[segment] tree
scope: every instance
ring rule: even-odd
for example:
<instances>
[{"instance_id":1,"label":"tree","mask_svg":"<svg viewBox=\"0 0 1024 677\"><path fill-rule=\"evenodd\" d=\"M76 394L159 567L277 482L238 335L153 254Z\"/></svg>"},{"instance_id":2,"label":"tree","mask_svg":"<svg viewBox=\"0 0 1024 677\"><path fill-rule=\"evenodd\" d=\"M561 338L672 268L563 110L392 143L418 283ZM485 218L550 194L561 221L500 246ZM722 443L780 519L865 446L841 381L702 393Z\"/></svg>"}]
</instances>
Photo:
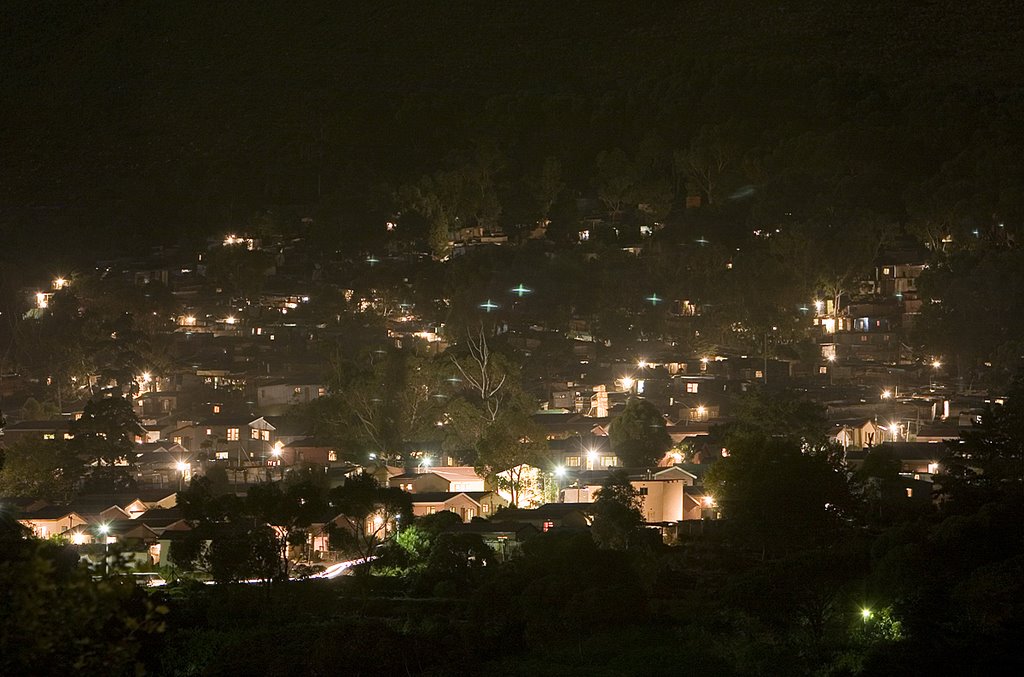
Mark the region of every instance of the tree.
<instances>
[{"instance_id":1,"label":"tree","mask_svg":"<svg viewBox=\"0 0 1024 677\"><path fill-rule=\"evenodd\" d=\"M411 495L397 488L381 487L371 475L363 474L346 479L344 484L331 490L328 496L328 506L337 514L329 534L333 545L337 544L363 560L373 555L376 548L392 537L403 523L410 523L412 516Z\"/></svg>"},{"instance_id":2,"label":"tree","mask_svg":"<svg viewBox=\"0 0 1024 677\"><path fill-rule=\"evenodd\" d=\"M631 397L619 417L612 421L609 431L609 438L612 450L626 467L654 466L671 446L671 439L667 432L664 418L660 411L649 401L636 397Z\"/></svg>"},{"instance_id":3,"label":"tree","mask_svg":"<svg viewBox=\"0 0 1024 677\"><path fill-rule=\"evenodd\" d=\"M705 126L693 140L687 150L675 152L675 163L677 173L688 178L700 190L709 206L717 203L722 189L720 184L723 176L738 160L738 152L734 146L726 140L724 130L717 126Z\"/></svg>"},{"instance_id":4,"label":"tree","mask_svg":"<svg viewBox=\"0 0 1024 677\"><path fill-rule=\"evenodd\" d=\"M82 472L82 464L65 441L23 439L5 449L3 463L0 467L0 495L15 497L29 497L65 503L71 499Z\"/></svg>"},{"instance_id":5,"label":"tree","mask_svg":"<svg viewBox=\"0 0 1024 677\"><path fill-rule=\"evenodd\" d=\"M535 181L534 192L538 207L539 222L547 219L555 202L566 187L563 178L562 166L558 158L549 156L545 160Z\"/></svg>"},{"instance_id":6,"label":"tree","mask_svg":"<svg viewBox=\"0 0 1024 677\"><path fill-rule=\"evenodd\" d=\"M71 424L71 432L73 436L71 443L73 449L98 466L111 466L120 461L130 461L129 453L134 446L135 436L146 434L129 401L123 397L115 396L91 400L86 404L82 416Z\"/></svg>"},{"instance_id":7,"label":"tree","mask_svg":"<svg viewBox=\"0 0 1024 677\"><path fill-rule=\"evenodd\" d=\"M308 530L314 521L321 518L326 502L323 489L312 482L307 481L295 483L276 482L255 485L250 488L246 497L246 508L257 523L269 526L276 542L279 555L281 570L284 576L288 577L289 559L288 554L290 546L299 548L299 553L305 553L308 537Z\"/></svg>"},{"instance_id":8,"label":"tree","mask_svg":"<svg viewBox=\"0 0 1024 677\"><path fill-rule=\"evenodd\" d=\"M716 462L705 476L704 486L717 501L732 529L739 539L760 550L762 558L789 552L827 539L840 528L843 518L854 509L854 501L837 451L829 447L819 448L809 447L792 438L752 435L735 439L728 456Z\"/></svg>"},{"instance_id":9,"label":"tree","mask_svg":"<svg viewBox=\"0 0 1024 677\"><path fill-rule=\"evenodd\" d=\"M621 149L617 148L611 151L602 151L597 158L598 190L598 197L605 205L609 211L613 221L617 220L626 206L636 204L636 193L640 178L636 167Z\"/></svg>"},{"instance_id":10,"label":"tree","mask_svg":"<svg viewBox=\"0 0 1024 677\"><path fill-rule=\"evenodd\" d=\"M1024 372L1016 378L1003 405L989 403L977 422L968 430L961 433L961 443L950 445L951 455L944 463L940 481L943 492L949 495L960 508L975 508L987 502L1007 497L1020 497L1024 492Z\"/></svg>"},{"instance_id":11,"label":"tree","mask_svg":"<svg viewBox=\"0 0 1024 677\"><path fill-rule=\"evenodd\" d=\"M644 520L641 509L642 503L638 490L634 488L623 470L614 470L609 475L598 492L593 508L594 516L591 532L596 543L602 548L618 550L625 550L637 544L642 533Z\"/></svg>"},{"instance_id":12,"label":"tree","mask_svg":"<svg viewBox=\"0 0 1024 677\"><path fill-rule=\"evenodd\" d=\"M142 672L143 657L142 646L164 630L164 616L169 610L127 577L107 577L98 581L71 548L55 542L32 539L6 511L0 511L0 675L61 674L71 670L79 674L124 674Z\"/></svg>"}]
</instances>

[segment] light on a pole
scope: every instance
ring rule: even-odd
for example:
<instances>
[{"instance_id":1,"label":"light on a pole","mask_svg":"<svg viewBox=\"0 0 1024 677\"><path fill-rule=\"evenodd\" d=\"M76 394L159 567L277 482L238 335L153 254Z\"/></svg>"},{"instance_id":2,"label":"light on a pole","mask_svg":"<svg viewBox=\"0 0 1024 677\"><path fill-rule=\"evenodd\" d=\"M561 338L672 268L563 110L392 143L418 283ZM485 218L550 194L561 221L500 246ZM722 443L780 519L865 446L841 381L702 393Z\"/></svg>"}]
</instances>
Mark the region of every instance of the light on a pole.
<instances>
[{"instance_id":1,"label":"light on a pole","mask_svg":"<svg viewBox=\"0 0 1024 677\"><path fill-rule=\"evenodd\" d=\"M283 444L279 441L275 442L275 443L271 452L272 456L279 457L283 454L282 453Z\"/></svg>"},{"instance_id":2,"label":"light on a pole","mask_svg":"<svg viewBox=\"0 0 1024 677\"><path fill-rule=\"evenodd\" d=\"M177 471L184 474L189 470L190 464L184 461L178 461L175 465Z\"/></svg>"},{"instance_id":3,"label":"light on a pole","mask_svg":"<svg viewBox=\"0 0 1024 677\"><path fill-rule=\"evenodd\" d=\"M872 615L872 611L868 608L862 608L860 613L862 618L865 622L870 619Z\"/></svg>"},{"instance_id":4,"label":"light on a pole","mask_svg":"<svg viewBox=\"0 0 1024 677\"><path fill-rule=\"evenodd\" d=\"M882 399L890 399L892 396L892 391L888 389L886 389L882 391L881 396Z\"/></svg>"},{"instance_id":5,"label":"light on a pole","mask_svg":"<svg viewBox=\"0 0 1024 677\"><path fill-rule=\"evenodd\" d=\"M622 386L624 390L631 390L635 382L635 381L632 377L626 376L621 379Z\"/></svg>"},{"instance_id":6,"label":"light on a pole","mask_svg":"<svg viewBox=\"0 0 1024 677\"><path fill-rule=\"evenodd\" d=\"M565 476L566 472L565 468L562 466L557 466L554 471L555 476L561 478Z\"/></svg>"},{"instance_id":7,"label":"light on a pole","mask_svg":"<svg viewBox=\"0 0 1024 677\"><path fill-rule=\"evenodd\" d=\"M940 369L942 365L941 361L940 361L936 359L932 361L931 366L935 369Z\"/></svg>"}]
</instances>

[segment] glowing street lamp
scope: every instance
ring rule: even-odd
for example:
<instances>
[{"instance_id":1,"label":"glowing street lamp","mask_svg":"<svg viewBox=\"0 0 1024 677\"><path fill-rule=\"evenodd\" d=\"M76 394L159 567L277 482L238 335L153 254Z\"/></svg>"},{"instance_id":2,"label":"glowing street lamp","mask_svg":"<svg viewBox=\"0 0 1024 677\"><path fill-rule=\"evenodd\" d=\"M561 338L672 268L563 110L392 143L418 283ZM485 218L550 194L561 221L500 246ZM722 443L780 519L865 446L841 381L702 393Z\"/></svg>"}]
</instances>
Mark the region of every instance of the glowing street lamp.
<instances>
[{"instance_id":1,"label":"glowing street lamp","mask_svg":"<svg viewBox=\"0 0 1024 677\"><path fill-rule=\"evenodd\" d=\"M236 322L236 318L233 316L229 315L224 320L226 324L230 325L234 325Z\"/></svg>"},{"instance_id":2,"label":"glowing street lamp","mask_svg":"<svg viewBox=\"0 0 1024 677\"><path fill-rule=\"evenodd\" d=\"M587 450L588 469L594 469L598 456L597 450L592 449Z\"/></svg>"},{"instance_id":3,"label":"glowing street lamp","mask_svg":"<svg viewBox=\"0 0 1024 677\"><path fill-rule=\"evenodd\" d=\"M652 366L652 365L643 358L639 358L637 365L639 369L646 369L647 367Z\"/></svg>"},{"instance_id":4,"label":"glowing street lamp","mask_svg":"<svg viewBox=\"0 0 1024 677\"><path fill-rule=\"evenodd\" d=\"M566 469L562 466L558 466L554 469L554 473L557 478L563 478L566 473Z\"/></svg>"},{"instance_id":5,"label":"glowing street lamp","mask_svg":"<svg viewBox=\"0 0 1024 677\"><path fill-rule=\"evenodd\" d=\"M888 399L892 398L892 391L888 389L886 389L882 391L881 396L882 399Z\"/></svg>"},{"instance_id":6,"label":"glowing street lamp","mask_svg":"<svg viewBox=\"0 0 1024 677\"><path fill-rule=\"evenodd\" d=\"M428 457L424 457L421 461L421 466L424 467L430 467L431 465L431 459Z\"/></svg>"},{"instance_id":7,"label":"glowing street lamp","mask_svg":"<svg viewBox=\"0 0 1024 677\"><path fill-rule=\"evenodd\" d=\"M53 281L53 290L60 290L67 286L68 282L66 279L61 276L57 276Z\"/></svg>"},{"instance_id":8,"label":"glowing street lamp","mask_svg":"<svg viewBox=\"0 0 1024 677\"><path fill-rule=\"evenodd\" d=\"M632 377L626 376L621 379L622 388L626 391L631 391L635 383L635 381Z\"/></svg>"},{"instance_id":9,"label":"glowing street lamp","mask_svg":"<svg viewBox=\"0 0 1024 677\"><path fill-rule=\"evenodd\" d=\"M872 611L868 608L861 608L860 614L862 618L865 623L873 616Z\"/></svg>"}]
</instances>

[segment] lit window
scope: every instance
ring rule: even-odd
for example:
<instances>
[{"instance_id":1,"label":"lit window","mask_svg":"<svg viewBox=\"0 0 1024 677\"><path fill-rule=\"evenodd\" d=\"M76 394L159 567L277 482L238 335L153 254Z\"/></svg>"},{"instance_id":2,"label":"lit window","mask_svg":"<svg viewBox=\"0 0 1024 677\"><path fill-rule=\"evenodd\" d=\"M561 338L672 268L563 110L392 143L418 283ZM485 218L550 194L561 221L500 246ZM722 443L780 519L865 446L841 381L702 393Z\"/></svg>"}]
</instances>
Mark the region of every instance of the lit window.
<instances>
[{"instance_id":1,"label":"lit window","mask_svg":"<svg viewBox=\"0 0 1024 677\"><path fill-rule=\"evenodd\" d=\"M908 487L907 489L906 487L906 494L908 498L911 498L913 494L913 489Z\"/></svg>"},{"instance_id":2,"label":"lit window","mask_svg":"<svg viewBox=\"0 0 1024 677\"><path fill-rule=\"evenodd\" d=\"M695 382L688 382L686 385L686 393L698 393L699 387L699 383Z\"/></svg>"},{"instance_id":3,"label":"lit window","mask_svg":"<svg viewBox=\"0 0 1024 677\"><path fill-rule=\"evenodd\" d=\"M207 428L206 431L206 436L210 437L211 436L213 435L213 432L211 428Z\"/></svg>"},{"instance_id":4,"label":"lit window","mask_svg":"<svg viewBox=\"0 0 1024 677\"><path fill-rule=\"evenodd\" d=\"M181 445L182 443L182 437L180 436L176 436L172 437L172 442L177 445Z\"/></svg>"},{"instance_id":5,"label":"lit window","mask_svg":"<svg viewBox=\"0 0 1024 677\"><path fill-rule=\"evenodd\" d=\"M820 366L819 369L819 374L826 374L828 369L826 366Z\"/></svg>"},{"instance_id":6,"label":"lit window","mask_svg":"<svg viewBox=\"0 0 1024 677\"><path fill-rule=\"evenodd\" d=\"M228 452L226 451L219 451L215 453L215 458L218 460L227 460L228 458Z\"/></svg>"},{"instance_id":7,"label":"lit window","mask_svg":"<svg viewBox=\"0 0 1024 677\"><path fill-rule=\"evenodd\" d=\"M759 378L757 379L763 378L764 375L762 370L759 370L755 371L755 378Z\"/></svg>"},{"instance_id":8,"label":"lit window","mask_svg":"<svg viewBox=\"0 0 1024 677\"><path fill-rule=\"evenodd\" d=\"M565 466L579 467L581 463L581 458L578 456L570 456L565 458Z\"/></svg>"},{"instance_id":9,"label":"lit window","mask_svg":"<svg viewBox=\"0 0 1024 677\"><path fill-rule=\"evenodd\" d=\"M212 410L214 414L218 414L221 413L221 407L219 404L215 404L214 406L213 404Z\"/></svg>"},{"instance_id":10,"label":"lit window","mask_svg":"<svg viewBox=\"0 0 1024 677\"><path fill-rule=\"evenodd\" d=\"M611 467L616 465L616 456L602 456L600 460L600 465L604 467Z\"/></svg>"},{"instance_id":11,"label":"lit window","mask_svg":"<svg viewBox=\"0 0 1024 677\"><path fill-rule=\"evenodd\" d=\"M270 431L268 430L260 430L261 438L264 441L269 441L270 437Z\"/></svg>"},{"instance_id":12,"label":"lit window","mask_svg":"<svg viewBox=\"0 0 1024 677\"><path fill-rule=\"evenodd\" d=\"M69 433L64 433L63 435L63 439L65 440L69 440L73 438L73 435Z\"/></svg>"},{"instance_id":13,"label":"lit window","mask_svg":"<svg viewBox=\"0 0 1024 677\"><path fill-rule=\"evenodd\" d=\"M228 441L239 441L239 428L228 428L226 437Z\"/></svg>"},{"instance_id":14,"label":"lit window","mask_svg":"<svg viewBox=\"0 0 1024 677\"><path fill-rule=\"evenodd\" d=\"M860 337L860 341L862 342L866 342L868 341L868 337L866 334L862 334Z\"/></svg>"},{"instance_id":15,"label":"lit window","mask_svg":"<svg viewBox=\"0 0 1024 677\"><path fill-rule=\"evenodd\" d=\"M490 510L490 505L485 503L481 505L482 514L489 514Z\"/></svg>"},{"instance_id":16,"label":"lit window","mask_svg":"<svg viewBox=\"0 0 1024 677\"><path fill-rule=\"evenodd\" d=\"M436 512L436 508L434 507L429 507L428 510L428 514L435 514Z\"/></svg>"},{"instance_id":17,"label":"lit window","mask_svg":"<svg viewBox=\"0 0 1024 677\"><path fill-rule=\"evenodd\" d=\"M254 428L255 429L251 429L250 435L251 439L258 440L260 435L260 431L259 430Z\"/></svg>"},{"instance_id":18,"label":"lit window","mask_svg":"<svg viewBox=\"0 0 1024 677\"><path fill-rule=\"evenodd\" d=\"M54 433L44 433L43 435L43 439L48 440L52 440L56 439L56 437Z\"/></svg>"},{"instance_id":19,"label":"lit window","mask_svg":"<svg viewBox=\"0 0 1024 677\"><path fill-rule=\"evenodd\" d=\"M293 392L294 396L300 396L302 391L301 387L294 387Z\"/></svg>"},{"instance_id":20,"label":"lit window","mask_svg":"<svg viewBox=\"0 0 1024 677\"><path fill-rule=\"evenodd\" d=\"M337 452L334 450L329 450L328 453L328 460L331 462L337 461Z\"/></svg>"}]
</instances>

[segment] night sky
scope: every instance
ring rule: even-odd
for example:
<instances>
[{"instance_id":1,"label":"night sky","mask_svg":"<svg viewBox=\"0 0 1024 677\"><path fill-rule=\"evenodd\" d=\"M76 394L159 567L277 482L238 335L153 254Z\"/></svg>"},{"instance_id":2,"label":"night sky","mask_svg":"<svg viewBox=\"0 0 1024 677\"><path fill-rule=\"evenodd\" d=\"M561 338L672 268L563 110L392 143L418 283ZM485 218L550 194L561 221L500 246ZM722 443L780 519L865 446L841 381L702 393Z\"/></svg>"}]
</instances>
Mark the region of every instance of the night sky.
<instances>
[{"instance_id":1,"label":"night sky","mask_svg":"<svg viewBox=\"0 0 1024 677\"><path fill-rule=\"evenodd\" d=\"M1014 2L812 2L784 2L610 3L409 3L277 4L244 12L216 3L150 3L143 10L125 3L6 3L0 55L3 159L0 177L0 218L8 247L26 255L45 242L50 253L91 251L115 241L128 248L200 236L243 224L260 210L282 205L331 205L333 218L351 229L379 217L381 188L413 179L474 139L493 138L519 164L552 152L566 159L581 192L587 192L588 165L602 148L634 145L650 130L676 146L701 125L736 116L777 125L802 111L815 118L828 103L802 99L810 83L840 77L864 99L892 97L899 108L926 91L926 101L977 101L977 109L1020 101L1019 13Z\"/></svg>"}]
</instances>

